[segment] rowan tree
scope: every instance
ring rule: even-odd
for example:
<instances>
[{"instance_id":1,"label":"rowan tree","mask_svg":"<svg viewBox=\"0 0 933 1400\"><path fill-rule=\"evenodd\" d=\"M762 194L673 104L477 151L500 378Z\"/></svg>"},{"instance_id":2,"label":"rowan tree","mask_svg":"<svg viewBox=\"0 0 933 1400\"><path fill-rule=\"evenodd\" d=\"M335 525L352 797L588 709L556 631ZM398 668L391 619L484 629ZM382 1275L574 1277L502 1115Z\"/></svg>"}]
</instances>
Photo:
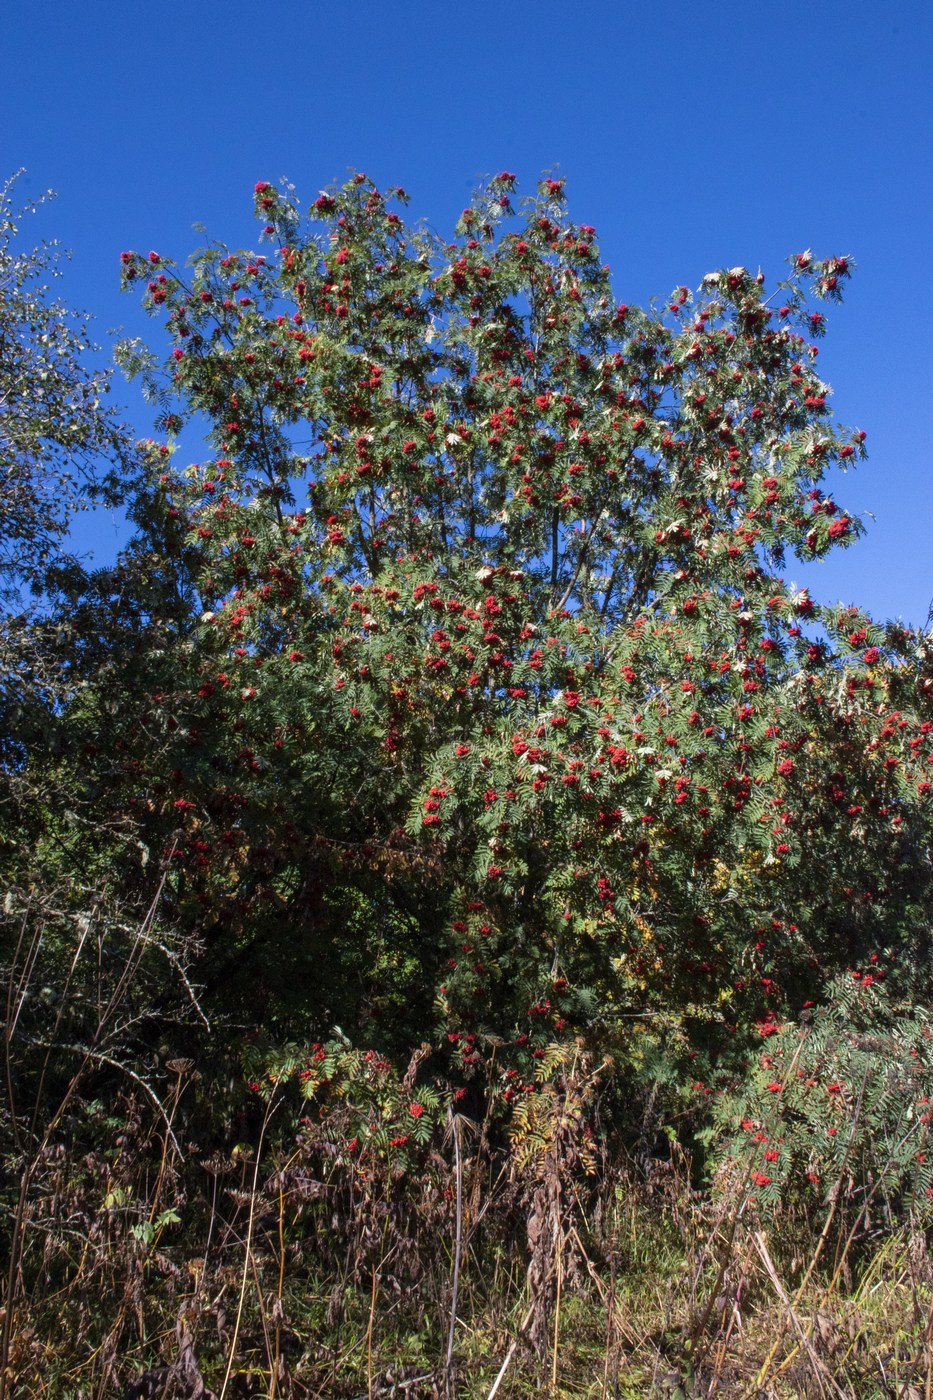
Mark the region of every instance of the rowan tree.
<instances>
[{"instance_id":1,"label":"rowan tree","mask_svg":"<svg viewBox=\"0 0 933 1400\"><path fill-rule=\"evenodd\" d=\"M630 1060L654 1023L689 1054L718 1055L818 995L825 975L850 966L884 976L925 966L931 688L930 639L851 609L823 607L785 580L787 563L853 544L862 528L826 488L827 472L863 459L865 434L835 424L816 344L851 272L849 259L798 253L774 289L743 267L715 271L648 311L618 303L593 228L570 220L562 180L549 178L515 211L513 177L505 171L477 193L448 242L403 221L404 191L381 192L363 175L319 196L304 219L289 191L256 185L265 254L204 248L184 273L161 252L123 254L123 274L170 333L164 363L137 345L124 348L124 364L164 392L162 466L152 502L167 568L186 580L199 614L154 690L140 681L95 768L129 834L169 871L165 900L206 944L205 982L216 995L245 997L246 1019L322 1029L337 1017L353 1037L402 1048L426 1034L448 1048L456 1075L478 1069L495 1043L502 1096L515 1099L547 1042L577 1034ZM186 424L208 425L202 462L181 464L169 444Z\"/></svg>"}]
</instances>

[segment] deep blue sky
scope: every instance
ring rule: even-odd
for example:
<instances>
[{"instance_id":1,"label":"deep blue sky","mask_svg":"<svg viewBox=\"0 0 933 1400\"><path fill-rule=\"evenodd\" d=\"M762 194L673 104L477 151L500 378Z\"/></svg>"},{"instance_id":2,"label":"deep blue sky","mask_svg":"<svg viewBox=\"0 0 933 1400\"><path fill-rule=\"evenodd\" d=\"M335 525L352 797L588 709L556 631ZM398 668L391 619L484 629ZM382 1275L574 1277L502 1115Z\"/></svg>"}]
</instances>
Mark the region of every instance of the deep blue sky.
<instances>
[{"instance_id":1,"label":"deep blue sky","mask_svg":"<svg viewBox=\"0 0 933 1400\"><path fill-rule=\"evenodd\" d=\"M847 509L876 516L864 541L817 567L788 571L826 600L858 601L879 614L922 624L933 596L931 402L933 17L930 0L811 0L791 4L722 0L592 0L587 6L560 0L452 3L291 0L165 0L144 6L136 0L7 0L0 15L0 176L26 166L25 194L53 186L60 198L25 228L31 241L55 236L75 252L62 288L66 299L93 312L102 344L111 328L159 335L118 290L118 257L123 248L156 249L182 262L199 241L194 222L234 246L254 241L250 191L256 179L290 178L304 204L353 166L382 184L401 183L412 193L411 213L448 232L474 183L485 174L511 168L527 190L544 169L557 166L567 179L571 216L595 225L621 301L647 300L724 265L762 266L770 282L783 273L785 256L810 246L817 255L850 254L859 266L845 307L833 309L820 363L841 422L867 430L871 459L837 491ZM151 426L134 386L116 389L142 436ZM97 529L97 548L112 551L116 527L103 521Z\"/></svg>"}]
</instances>

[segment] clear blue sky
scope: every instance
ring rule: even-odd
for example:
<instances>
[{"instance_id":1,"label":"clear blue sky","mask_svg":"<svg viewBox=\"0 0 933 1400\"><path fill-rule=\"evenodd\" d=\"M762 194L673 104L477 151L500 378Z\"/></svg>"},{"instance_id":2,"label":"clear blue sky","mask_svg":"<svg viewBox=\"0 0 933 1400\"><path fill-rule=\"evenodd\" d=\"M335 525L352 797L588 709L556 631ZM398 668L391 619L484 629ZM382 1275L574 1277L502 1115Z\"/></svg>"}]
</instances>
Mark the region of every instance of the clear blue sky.
<instances>
[{"instance_id":1,"label":"clear blue sky","mask_svg":"<svg viewBox=\"0 0 933 1400\"><path fill-rule=\"evenodd\" d=\"M165 0L144 6L136 0L7 0L0 15L0 174L27 166L27 194L52 186L60 199L27 227L30 238L57 237L75 252L62 291L95 315L101 343L113 327L155 338L158 332L117 289L119 251L155 248L182 261L199 241L194 222L234 246L254 241L250 191L256 179L290 178L304 204L352 167L411 191L410 213L448 231L477 178L507 167L526 189L550 166L566 176L572 217L596 225L620 300L643 301L724 265L761 265L770 281L782 274L786 255L811 246L817 255L850 253L859 267L845 307L832 310L820 360L841 422L867 430L871 459L838 488L847 509L874 514L866 540L822 565L788 571L828 602L841 598L920 625L933 595L931 411L933 7L928 0L815 0L781 5L764 0L593 0L586 6L559 0L451 3L291 0ZM151 427L134 387L116 387L141 435ZM116 527L98 522L97 548L112 551Z\"/></svg>"}]
</instances>

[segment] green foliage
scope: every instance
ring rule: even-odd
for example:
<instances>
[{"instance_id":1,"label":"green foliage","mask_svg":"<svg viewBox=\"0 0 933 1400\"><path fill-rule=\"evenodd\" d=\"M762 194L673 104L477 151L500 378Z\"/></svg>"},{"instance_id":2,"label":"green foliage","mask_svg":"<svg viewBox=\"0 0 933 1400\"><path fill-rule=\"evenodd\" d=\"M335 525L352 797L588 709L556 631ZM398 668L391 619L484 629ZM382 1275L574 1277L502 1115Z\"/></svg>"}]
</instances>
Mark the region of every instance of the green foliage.
<instances>
[{"instance_id":1,"label":"green foliage","mask_svg":"<svg viewBox=\"0 0 933 1400\"><path fill-rule=\"evenodd\" d=\"M926 1010L893 1004L871 972L833 983L825 1004L810 1011L797 1023L762 1025L763 1050L736 1091L719 1096L707 1138L713 1145L714 1171L720 1191L747 1190L763 1210L774 1211L792 1194L810 1194L817 1202L842 1196L873 1217L915 1206L926 1216L933 1193L933 1154L929 1150L933 1072L933 1024Z\"/></svg>"},{"instance_id":2,"label":"green foliage","mask_svg":"<svg viewBox=\"0 0 933 1400\"><path fill-rule=\"evenodd\" d=\"M419 1065L431 1048L426 1045L416 1053L404 1077L390 1061L372 1050L357 1051L342 1039L302 1047L292 1044L266 1049L257 1042L247 1048L246 1065L252 1093L269 1096L286 1083L296 1084L305 1111L302 1122L307 1138L317 1144L326 1143L335 1162L351 1163L368 1176L376 1163L393 1175L403 1172L443 1129L446 1107L439 1092L428 1083L415 1087L414 1079Z\"/></svg>"},{"instance_id":3,"label":"green foliage","mask_svg":"<svg viewBox=\"0 0 933 1400\"><path fill-rule=\"evenodd\" d=\"M63 255L54 242L31 248L21 247L20 225L37 212L50 194L17 210L12 203L14 178L0 186L0 458L3 507L0 517L0 601L14 603L23 584L41 592L47 568L60 554L72 513L99 501L116 504L127 496L133 473L131 444L104 399L109 390L109 373L89 367L90 345L86 318L52 296L49 279L60 278Z\"/></svg>"}]
</instances>

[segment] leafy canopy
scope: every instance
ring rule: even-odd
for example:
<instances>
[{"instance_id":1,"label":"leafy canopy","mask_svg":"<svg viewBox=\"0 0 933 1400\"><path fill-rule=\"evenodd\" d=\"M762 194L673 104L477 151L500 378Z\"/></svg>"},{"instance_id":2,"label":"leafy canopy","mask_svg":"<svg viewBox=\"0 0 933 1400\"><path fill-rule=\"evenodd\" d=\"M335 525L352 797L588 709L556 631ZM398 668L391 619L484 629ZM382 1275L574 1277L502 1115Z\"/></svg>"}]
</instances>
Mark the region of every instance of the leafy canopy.
<instances>
[{"instance_id":1,"label":"leafy canopy","mask_svg":"<svg viewBox=\"0 0 933 1400\"><path fill-rule=\"evenodd\" d=\"M743 267L714 272L649 311L618 304L592 228L569 220L562 181L550 178L515 212L513 176L504 172L479 191L448 242L403 222L404 191L379 192L364 175L319 196L305 220L290 193L260 182L254 195L269 247L264 256L208 245L183 272L159 252L123 254L123 277L165 321L171 346L164 362L134 343L122 355L162 404L161 432L206 427L206 460L176 468L170 445L152 449L162 469L146 515L146 558L175 580L174 645L157 688L130 678L114 750L99 762L127 832L168 865L171 910L206 939L208 986L245 996L248 1018L325 1028L330 1019L391 1045L444 1031L458 1069L475 1068L490 1037L512 1047L499 1060L520 1082L534 1047L573 1032L631 1050L631 1027L669 1026L718 1052L759 1017L806 1000L827 973L871 954L908 963L924 939L931 673L928 640L850 609L823 609L783 579L786 558L810 559L856 539L861 527L825 489L826 471L864 456L864 434L835 426L816 360L825 317L813 300L839 301L851 264L800 253L773 292Z\"/></svg>"}]
</instances>

